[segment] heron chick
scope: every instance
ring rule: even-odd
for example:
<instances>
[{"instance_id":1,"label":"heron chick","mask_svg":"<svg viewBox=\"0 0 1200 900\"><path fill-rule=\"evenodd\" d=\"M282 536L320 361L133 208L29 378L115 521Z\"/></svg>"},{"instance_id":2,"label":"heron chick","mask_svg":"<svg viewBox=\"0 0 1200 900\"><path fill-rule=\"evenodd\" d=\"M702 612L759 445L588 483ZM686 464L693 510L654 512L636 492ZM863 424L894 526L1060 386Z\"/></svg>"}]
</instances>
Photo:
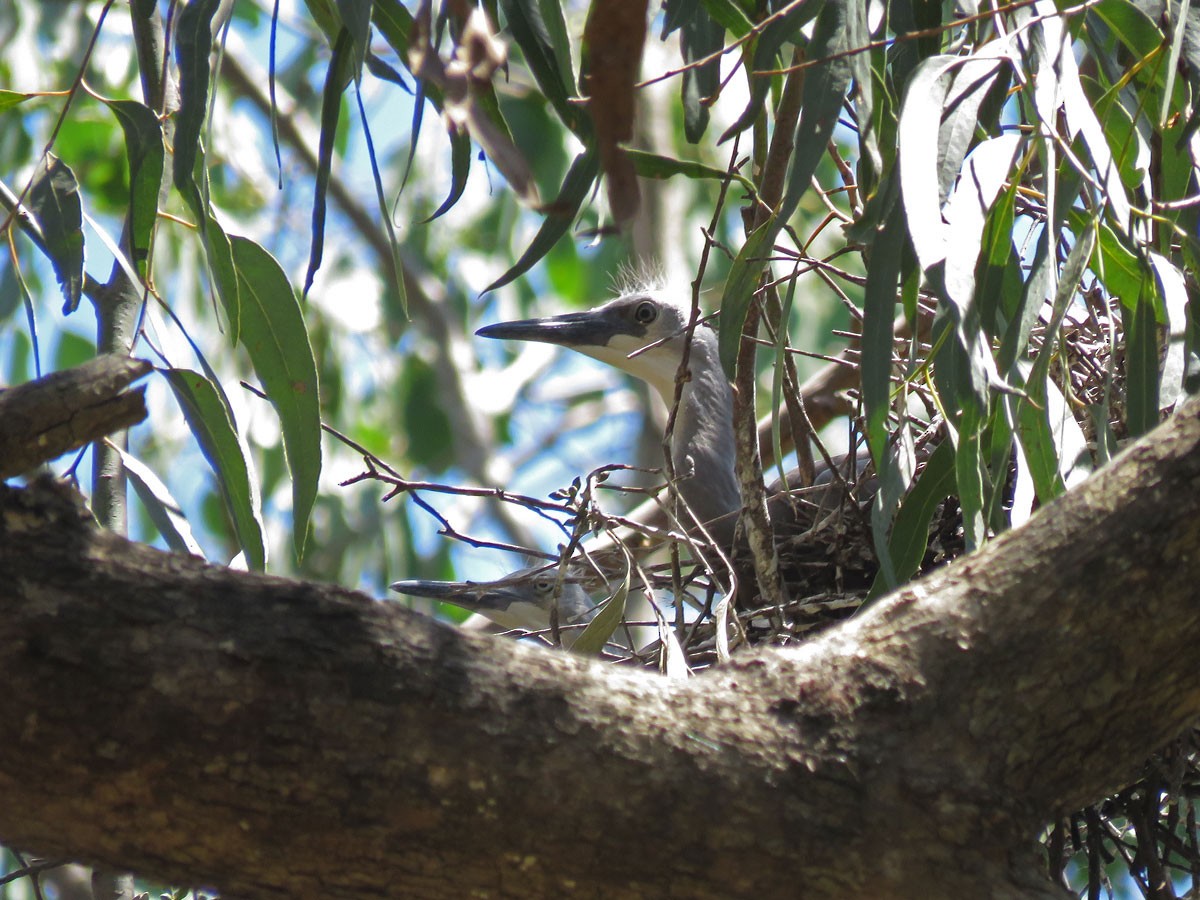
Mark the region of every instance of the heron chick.
<instances>
[{"instance_id":1,"label":"heron chick","mask_svg":"<svg viewBox=\"0 0 1200 900\"><path fill-rule=\"evenodd\" d=\"M482 337L550 343L575 350L644 380L658 392L669 409L675 402L677 374L683 361L691 315L691 301L686 293L665 289L630 292L591 310L555 316L493 324L476 331ZM732 417L733 401L731 387L719 362L717 334L708 324L699 323L692 329L688 359L688 376L683 385L671 443L671 459L675 472L679 496L699 522L710 523L739 512L742 497L734 469L735 448Z\"/></svg>"},{"instance_id":2,"label":"heron chick","mask_svg":"<svg viewBox=\"0 0 1200 900\"><path fill-rule=\"evenodd\" d=\"M551 612L557 603L558 621L561 626L586 624L594 614L596 605L577 579L570 575L562 578L560 591L558 574L554 568L541 565L515 571L498 580L489 582L460 582L417 580L398 581L389 586L391 590L405 595L434 599L480 614L506 630L543 631L550 628Z\"/></svg>"}]
</instances>

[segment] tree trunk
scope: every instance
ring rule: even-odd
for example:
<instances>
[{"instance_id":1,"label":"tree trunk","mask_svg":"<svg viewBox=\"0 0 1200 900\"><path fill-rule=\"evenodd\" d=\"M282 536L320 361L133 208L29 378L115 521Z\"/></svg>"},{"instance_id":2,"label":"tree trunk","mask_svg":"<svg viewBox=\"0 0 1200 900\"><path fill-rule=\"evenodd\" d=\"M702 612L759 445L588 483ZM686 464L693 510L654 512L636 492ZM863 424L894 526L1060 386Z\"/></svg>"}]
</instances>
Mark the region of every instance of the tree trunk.
<instances>
[{"instance_id":1,"label":"tree trunk","mask_svg":"<svg viewBox=\"0 0 1200 900\"><path fill-rule=\"evenodd\" d=\"M46 854L87 854L89 861L188 884L213 885L240 897L676 896L994 898L1067 895L1040 874L1034 841L1043 824L1131 780L1144 760L1200 716L1200 404L1192 404L1077 490L1044 508L1024 527L874 605L851 621L795 649L756 651L690 680L672 680L450 627L346 589L224 569L95 530L78 500L63 487L0 488L0 840Z\"/></svg>"}]
</instances>

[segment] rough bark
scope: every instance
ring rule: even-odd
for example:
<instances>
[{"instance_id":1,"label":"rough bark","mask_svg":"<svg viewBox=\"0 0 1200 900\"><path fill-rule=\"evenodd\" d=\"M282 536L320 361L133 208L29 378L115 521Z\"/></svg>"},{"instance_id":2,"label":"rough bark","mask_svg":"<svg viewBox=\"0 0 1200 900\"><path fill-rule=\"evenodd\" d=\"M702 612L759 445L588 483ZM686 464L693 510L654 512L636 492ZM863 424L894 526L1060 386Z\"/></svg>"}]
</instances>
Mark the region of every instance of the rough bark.
<instances>
[{"instance_id":1,"label":"rough bark","mask_svg":"<svg viewBox=\"0 0 1200 900\"><path fill-rule=\"evenodd\" d=\"M1200 405L1193 404L1077 490L1042 510L1026 526L881 602L844 626L796 649L764 651L687 681L675 681L454 629L343 588L231 571L98 532L61 488L3 489L0 506L0 840L49 854L86 853L91 860L183 883L216 885L241 897L490 896L1065 897L1040 875L1032 843L1042 823L1130 780L1146 757L1200 717Z\"/></svg>"},{"instance_id":2,"label":"rough bark","mask_svg":"<svg viewBox=\"0 0 1200 900\"><path fill-rule=\"evenodd\" d=\"M38 380L0 391L0 479L26 473L42 463L142 421L146 416L144 389L124 390L133 382L147 374L153 368L149 363L122 355L112 354L100 356L76 368L50 374Z\"/></svg>"}]
</instances>

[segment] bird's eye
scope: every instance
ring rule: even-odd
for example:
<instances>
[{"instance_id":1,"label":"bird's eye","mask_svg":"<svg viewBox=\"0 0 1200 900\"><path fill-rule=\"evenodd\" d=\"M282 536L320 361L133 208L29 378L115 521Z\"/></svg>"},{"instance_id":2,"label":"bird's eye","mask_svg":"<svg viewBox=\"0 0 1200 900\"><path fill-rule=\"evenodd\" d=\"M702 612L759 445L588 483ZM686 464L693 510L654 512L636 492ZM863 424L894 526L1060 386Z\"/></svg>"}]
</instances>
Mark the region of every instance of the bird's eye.
<instances>
[{"instance_id":1,"label":"bird's eye","mask_svg":"<svg viewBox=\"0 0 1200 900\"><path fill-rule=\"evenodd\" d=\"M552 592L554 583L553 579L546 577L541 577L536 579L534 584L536 591L540 594L547 594Z\"/></svg>"},{"instance_id":2,"label":"bird's eye","mask_svg":"<svg viewBox=\"0 0 1200 900\"><path fill-rule=\"evenodd\" d=\"M648 300L640 302L635 309L634 314L635 321L640 324L647 325L653 323L658 316L658 307L651 301Z\"/></svg>"}]
</instances>

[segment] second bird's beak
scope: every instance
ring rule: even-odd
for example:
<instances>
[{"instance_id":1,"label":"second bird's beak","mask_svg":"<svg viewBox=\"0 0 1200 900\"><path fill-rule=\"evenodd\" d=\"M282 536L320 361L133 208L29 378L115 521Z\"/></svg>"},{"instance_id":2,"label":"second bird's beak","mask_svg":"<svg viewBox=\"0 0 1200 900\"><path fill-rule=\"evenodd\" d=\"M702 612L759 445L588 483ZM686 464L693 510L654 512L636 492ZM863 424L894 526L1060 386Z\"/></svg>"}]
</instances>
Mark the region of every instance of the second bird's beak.
<instances>
[{"instance_id":1,"label":"second bird's beak","mask_svg":"<svg viewBox=\"0 0 1200 900\"><path fill-rule=\"evenodd\" d=\"M478 612L506 610L512 603L523 599L509 587L490 583L436 581L430 580L402 580L389 585L390 590L405 595L433 599Z\"/></svg>"}]
</instances>

